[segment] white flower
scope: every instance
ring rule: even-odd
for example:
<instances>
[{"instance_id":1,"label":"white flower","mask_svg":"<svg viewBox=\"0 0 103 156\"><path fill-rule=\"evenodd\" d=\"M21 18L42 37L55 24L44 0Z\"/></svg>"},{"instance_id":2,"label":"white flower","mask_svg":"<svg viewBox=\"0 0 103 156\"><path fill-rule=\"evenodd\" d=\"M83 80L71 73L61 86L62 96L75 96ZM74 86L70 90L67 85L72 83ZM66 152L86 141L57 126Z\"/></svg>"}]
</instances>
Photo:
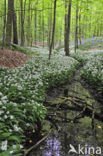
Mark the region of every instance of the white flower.
<instances>
[{"instance_id":1,"label":"white flower","mask_svg":"<svg viewBox=\"0 0 103 156\"><path fill-rule=\"evenodd\" d=\"M6 107L4 106L1 108L6 109Z\"/></svg>"},{"instance_id":2,"label":"white flower","mask_svg":"<svg viewBox=\"0 0 103 156\"><path fill-rule=\"evenodd\" d=\"M0 105L2 105L2 102L0 100Z\"/></svg>"},{"instance_id":3,"label":"white flower","mask_svg":"<svg viewBox=\"0 0 103 156\"><path fill-rule=\"evenodd\" d=\"M10 112L8 110L6 114L9 114Z\"/></svg>"},{"instance_id":4,"label":"white flower","mask_svg":"<svg viewBox=\"0 0 103 156\"><path fill-rule=\"evenodd\" d=\"M16 125L14 125L14 129L15 131L19 131L20 128Z\"/></svg>"},{"instance_id":5,"label":"white flower","mask_svg":"<svg viewBox=\"0 0 103 156\"><path fill-rule=\"evenodd\" d=\"M16 145L13 145L13 149L16 149Z\"/></svg>"},{"instance_id":6,"label":"white flower","mask_svg":"<svg viewBox=\"0 0 103 156\"><path fill-rule=\"evenodd\" d=\"M4 99L4 100L2 101L5 105L8 101Z\"/></svg>"},{"instance_id":7,"label":"white flower","mask_svg":"<svg viewBox=\"0 0 103 156\"><path fill-rule=\"evenodd\" d=\"M7 119L8 118L7 115L4 115L4 119Z\"/></svg>"},{"instance_id":8,"label":"white flower","mask_svg":"<svg viewBox=\"0 0 103 156\"><path fill-rule=\"evenodd\" d=\"M11 154L14 152L12 151L8 152Z\"/></svg>"},{"instance_id":9,"label":"white flower","mask_svg":"<svg viewBox=\"0 0 103 156\"><path fill-rule=\"evenodd\" d=\"M20 145L20 148L23 148L23 145Z\"/></svg>"},{"instance_id":10,"label":"white flower","mask_svg":"<svg viewBox=\"0 0 103 156\"><path fill-rule=\"evenodd\" d=\"M15 103L12 104L16 107L18 105Z\"/></svg>"},{"instance_id":11,"label":"white flower","mask_svg":"<svg viewBox=\"0 0 103 156\"><path fill-rule=\"evenodd\" d=\"M12 129L9 129L9 132L12 132Z\"/></svg>"},{"instance_id":12,"label":"white flower","mask_svg":"<svg viewBox=\"0 0 103 156\"><path fill-rule=\"evenodd\" d=\"M7 145L8 141L6 140L4 141L3 141L1 146L1 150L6 151L7 149Z\"/></svg>"},{"instance_id":13,"label":"white flower","mask_svg":"<svg viewBox=\"0 0 103 156\"><path fill-rule=\"evenodd\" d=\"M2 96L3 95L0 91L0 96Z\"/></svg>"},{"instance_id":14,"label":"white flower","mask_svg":"<svg viewBox=\"0 0 103 156\"><path fill-rule=\"evenodd\" d=\"M15 117L12 115L11 114L10 119L13 119Z\"/></svg>"},{"instance_id":15,"label":"white flower","mask_svg":"<svg viewBox=\"0 0 103 156\"><path fill-rule=\"evenodd\" d=\"M29 123L25 123L27 124L25 125L29 127L31 125Z\"/></svg>"},{"instance_id":16,"label":"white flower","mask_svg":"<svg viewBox=\"0 0 103 156\"><path fill-rule=\"evenodd\" d=\"M3 96L5 97L2 97L2 100L7 100L7 96Z\"/></svg>"},{"instance_id":17,"label":"white flower","mask_svg":"<svg viewBox=\"0 0 103 156\"><path fill-rule=\"evenodd\" d=\"M5 112L1 110L0 112L0 116L1 115Z\"/></svg>"}]
</instances>

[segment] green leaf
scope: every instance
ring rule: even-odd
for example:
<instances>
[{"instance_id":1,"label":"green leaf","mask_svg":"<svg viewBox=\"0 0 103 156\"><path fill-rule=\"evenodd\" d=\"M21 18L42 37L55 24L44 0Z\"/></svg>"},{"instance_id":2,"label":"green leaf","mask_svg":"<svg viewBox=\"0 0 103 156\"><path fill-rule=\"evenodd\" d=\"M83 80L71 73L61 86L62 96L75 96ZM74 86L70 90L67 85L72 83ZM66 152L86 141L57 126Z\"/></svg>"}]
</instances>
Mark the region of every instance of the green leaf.
<instances>
[{"instance_id":1,"label":"green leaf","mask_svg":"<svg viewBox=\"0 0 103 156\"><path fill-rule=\"evenodd\" d=\"M20 143L21 139L20 140L20 136L11 136L7 139L11 141L15 141L19 143Z\"/></svg>"}]
</instances>

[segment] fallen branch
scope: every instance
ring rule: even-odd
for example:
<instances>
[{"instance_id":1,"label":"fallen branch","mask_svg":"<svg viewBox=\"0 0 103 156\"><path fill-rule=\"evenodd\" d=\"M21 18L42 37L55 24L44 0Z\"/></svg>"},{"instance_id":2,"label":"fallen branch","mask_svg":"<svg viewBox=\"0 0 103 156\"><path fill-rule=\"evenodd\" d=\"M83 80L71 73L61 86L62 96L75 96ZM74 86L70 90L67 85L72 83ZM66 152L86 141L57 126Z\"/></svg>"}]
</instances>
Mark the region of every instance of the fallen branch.
<instances>
[{"instance_id":1,"label":"fallen branch","mask_svg":"<svg viewBox=\"0 0 103 156\"><path fill-rule=\"evenodd\" d=\"M87 105L87 106L92 108L92 105L91 104L87 104L85 101L78 97L74 97L72 96L66 97L60 96L61 99L65 99L65 101L68 100L68 101L76 103L81 102L83 104ZM103 106L97 106L99 107L94 107L94 109L98 109L103 108ZM71 100L69 99L72 98ZM64 103L67 104L69 103ZM78 103L78 105L79 105L79 104Z\"/></svg>"},{"instance_id":2,"label":"fallen branch","mask_svg":"<svg viewBox=\"0 0 103 156\"><path fill-rule=\"evenodd\" d=\"M83 110L75 117L74 118L73 120L72 118L73 121L77 119L81 118L81 117L85 111L87 107L87 106L86 104L83 108Z\"/></svg>"},{"instance_id":3,"label":"fallen branch","mask_svg":"<svg viewBox=\"0 0 103 156\"><path fill-rule=\"evenodd\" d=\"M24 156L27 156L27 154L38 146L48 137L51 131L49 133L40 140L34 145L27 150L24 154Z\"/></svg>"},{"instance_id":4,"label":"fallen branch","mask_svg":"<svg viewBox=\"0 0 103 156\"><path fill-rule=\"evenodd\" d=\"M66 100L66 102L62 103L62 101L60 106L59 104L59 109L60 107L63 111L63 109L68 110L82 111L84 109L82 108L86 109L82 112L85 112L83 114L87 116L92 117L92 107L91 105L86 103L87 102L83 102L83 105L80 105L76 100L70 99L69 100L69 96ZM95 112L94 116L95 114L95 119L99 120L103 122L103 118L102 114ZM69 101L73 103L72 104L76 107L69 106L69 102L68 104ZM57 105L58 104L53 104L52 103L52 107L56 107ZM50 108L51 105L49 103L45 103L49 105ZM85 107L86 105L86 108L83 108ZM90 106L91 108L89 108ZM96 109L95 107L94 109Z\"/></svg>"}]
</instances>

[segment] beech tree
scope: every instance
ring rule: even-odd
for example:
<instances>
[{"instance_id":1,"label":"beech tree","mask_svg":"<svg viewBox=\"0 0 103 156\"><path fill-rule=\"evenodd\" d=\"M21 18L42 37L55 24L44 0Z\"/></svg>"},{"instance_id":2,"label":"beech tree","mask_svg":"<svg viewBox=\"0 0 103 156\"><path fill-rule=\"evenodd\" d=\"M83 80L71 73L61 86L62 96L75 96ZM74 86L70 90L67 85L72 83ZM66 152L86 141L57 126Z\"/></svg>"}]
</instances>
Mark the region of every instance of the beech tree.
<instances>
[{"instance_id":1,"label":"beech tree","mask_svg":"<svg viewBox=\"0 0 103 156\"><path fill-rule=\"evenodd\" d=\"M24 24L25 14L25 10L26 0L25 0L24 7L24 12L23 9L23 0L19 1L21 2L21 46L24 46Z\"/></svg>"},{"instance_id":2,"label":"beech tree","mask_svg":"<svg viewBox=\"0 0 103 156\"><path fill-rule=\"evenodd\" d=\"M68 15L65 15L66 17L65 18L66 21L65 21L66 26L65 26L65 54L66 54L66 56L69 56L69 44L70 44L69 41L70 41L70 23L71 23L70 21L71 21L71 2L72 2L72 0L69 0L69 6L68 6ZM67 5L67 4L66 4ZM66 7L67 7L67 6ZM68 18L67 18L68 17Z\"/></svg>"},{"instance_id":3,"label":"beech tree","mask_svg":"<svg viewBox=\"0 0 103 156\"><path fill-rule=\"evenodd\" d=\"M6 33L6 45L10 46L11 42L11 32L13 19L14 5L14 0L8 0L8 13L7 20Z\"/></svg>"},{"instance_id":4,"label":"beech tree","mask_svg":"<svg viewBox=\"0 0 103 156\"><path fill-rule=\"evenodd\" d=\"M14 44L18 44L18 40L17 27L17 18L15 10L13 12L13 42Z\"/></svg>"},{"instance_id":5,"label":"beech tree","mask_svg":"<svg viewBox=\"0 0 103 156\"><path fill-rule=\"evenodd\" d=\"M6 22L6 0L4 0L4 12L5 16L4 19L3 32L3 40L2 49L5 44L5 34Z\"/></svg>"},{"instance_id":6,"label":"beech tree","mask_svg":"<svg viewBox=\"0 0 103 156\"><path fill-rule=\"evenodd\" d=\"M12 43L18 44L18 43L22 46L43 46L48 46L51 56L51 50L57 46L62 45L64 44L65 54L67 56L69 56L69 52L70 52L69 48L70 42L74 41L75 45L75 52L78 47L78 43L80 43L81 44L83 39L99 36L102 36L103 32L102 10L103 6L103 0L98 1L98 0L92 1L94 0L57 0L56 2L55 19L54 16L54 0L2 0L0 3L0 37L3 41L3 44L9 45ZM55 27L54 24L54 18L55 20ZM54 31L54 36L53 34Z\"/></svg>"},{"instance_id":7,"label":"beech tree","mask_svg":"<svg viewBox=\"0 0 103 156\"><path fill-rule=\"evenodd\" d=\"M54 0L54 16L53 27L52 34L52 38L49 51L49 59L50 59L52 51L54 41L55 29L56 17L56 6L57 0Z\"/></svg>"},{"instance_id":8,"label":"beech tree","mask_svg":"<svg viewBox=\"0 0 103 156\"><path fill-rule=\"evenodd\" d=\"M10 46L12 37L12 24L13 26L13 42L14 44L18 44L17 28L17 20L16 13L14 9L14 0L8 0L8 14L7 19L6 32L6 45ZM4 31L5 31L6 17L6 0L5 3L5 11L4 26ZM3 36L3 40L4 42L4 38L5 36Z\"/></svg>"},{"instance_id":9,"label":"beech tree","mask_svg":"<svg viewBox=\"0 0 103 156\"><path fill-rule=\"evenodd\" d=\"M76 53L76 49L78 48L78 2L77 0L76 7L76 14L75 27L75 51Z\"/></svg>"}]
</instances>

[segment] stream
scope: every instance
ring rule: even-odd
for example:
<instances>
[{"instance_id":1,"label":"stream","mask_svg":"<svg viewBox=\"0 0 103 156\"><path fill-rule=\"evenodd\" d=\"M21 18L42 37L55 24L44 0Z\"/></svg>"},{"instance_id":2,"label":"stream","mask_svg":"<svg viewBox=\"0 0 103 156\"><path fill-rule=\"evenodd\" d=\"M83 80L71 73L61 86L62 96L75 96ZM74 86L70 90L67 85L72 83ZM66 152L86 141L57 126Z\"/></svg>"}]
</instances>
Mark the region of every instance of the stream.
<instances>
[{"instance_id":1,"label":"stream","mask_svg":"<svg viewBox=\"0 0 103 156\"><path fill-rule=\"evenodd\" d=\"M46 131L47 133L51 130L49 136L42 144L29 154L29 156L77 156L75 155L83 156L81 155L88 156L95 156L99 155L103 156L103 150L102 152L103 146L103 120L101 116L102 112L101 105L102 104L95 100L95 98L91 94L87 88L83 84L83 80L81 80L80 73L81 69L77 70L74 77L71 82L69 81L64 85L58 88L53 88L55 89L48 90L47 94L46 101L44 104L48 109L48 116L42 124L42 135L46 135L45 134Z\"/></svg>"}]
</instances>

